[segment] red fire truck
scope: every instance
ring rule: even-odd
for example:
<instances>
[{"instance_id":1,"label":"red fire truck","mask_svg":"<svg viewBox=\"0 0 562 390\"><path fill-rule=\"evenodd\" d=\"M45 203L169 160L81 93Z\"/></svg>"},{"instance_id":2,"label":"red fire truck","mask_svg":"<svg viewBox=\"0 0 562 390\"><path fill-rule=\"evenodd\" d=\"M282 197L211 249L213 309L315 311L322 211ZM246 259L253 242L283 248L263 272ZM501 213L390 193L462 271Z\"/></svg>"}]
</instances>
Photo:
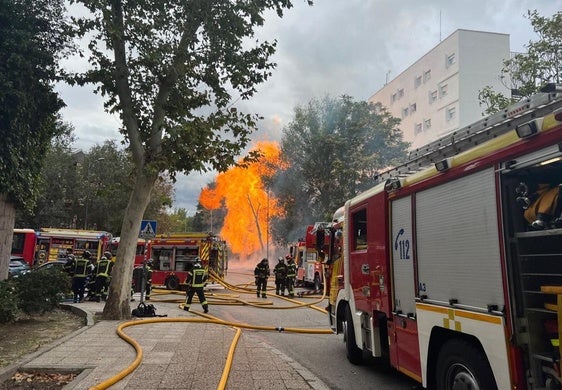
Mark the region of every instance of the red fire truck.
<instances>
[{"instance_id":1,"label":"red fire truck","mask_svg":"<svg viewBox=\"0 0 562 390\"><path fill-rule=\"evenodd\" d=\"M211 233L175 233L169 234L158 235L149 242L149 256L153 259L152 284L155 286L164 286L169 289L176 290L185 284L188 272L192 269L194 261L198 256L201 260L202 266L222 277L225 275L228 263L226 242Z\"/></svg>"},{"instance_id":2,"label":"red fire truck","mask_svg":"<svg viewBox=\"0 0 562 390\"><path fill-rule=\"evenodd\" d=\"M110 232L88 230L49 228L41 228L37 233L37 243L36 254L39 264L48 261L53 261L64 256L68 249L73 249L75 255L80 257L85 250L90 251L93 256L100 259L104 251L108 250L112 236Z\"/></svg>"},{"instance_id":3,"label":"red fire truck","mask_svg":"<svg viewBox=\"0 0 562 390\"><path fill-rule=\"evenodd\" d=\"M24 228L24 229L15 228L13 231L13 237L12 244L11 255L16 256L21 256L32 268L35 264L36 260L35 255L37 238L36 233L33 229Z\"/></svg>"},{"instance_id":4,"label":"red fire truck","mask_svg":"<svg viewBox=\"0 0 562 390\"><path fill-rule=\"evenodd\" d=\"M139 238L137 241L137 243L134 262L134 266L142 266L145 259L145 252L148 245L147 240ZM110 251L113 257L115 257L117 253L118 248L120 241L120 237L115 237L111 239L110 247Z\"/></svg>"},{"instance_id":5,"label":"red fire truck","mask_svg":"<svg viewBox=\"0 0 562 390\"><path fill-rule=\"evenodd\" d=\"M412 152L408 162L380 175L380 184L346 202L329 228L333 239L331 265L329 312L331 326L336 333L343 333L348 359L358 364L366 355L384 360L396 369L431 389L561 389L561 347L559 337L562 327L562 227L560 218L562 171L562 90L553 84L541 93Z\"/></svg>"},{"instance_id":6,"label":"red fire truck","mask_svg":"<svg viewBox=\"0 0 562 390\"><path fill-rule=\"evenodd\" d=\"M319 223L306 226L306 234L304 240L300 240L294 245L290 246L290 253L294 260L297 267L297 275L296 279L297 283L304 285L313 285L316 290L320 290L324 282L324 274L323 270L326 250L329 243L329 235L321 236L322 231L317 231L316 227Z\"/></svg>"}]
</instances>

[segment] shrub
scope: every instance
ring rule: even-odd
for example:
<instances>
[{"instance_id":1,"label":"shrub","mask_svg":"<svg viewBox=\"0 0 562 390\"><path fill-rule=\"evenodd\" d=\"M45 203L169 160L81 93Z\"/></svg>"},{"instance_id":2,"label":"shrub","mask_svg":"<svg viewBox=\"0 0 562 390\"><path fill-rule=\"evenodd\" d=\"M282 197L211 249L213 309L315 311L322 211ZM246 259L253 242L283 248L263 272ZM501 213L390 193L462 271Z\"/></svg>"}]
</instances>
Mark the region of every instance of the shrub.
<instances>
[{"instance_id":1,"label":"shrub","mask_svg":"<svg viewBox=\"0 0 562 390\"><path fill-rule=\"evenodd\" d=\"M14 321L16 319L18 311L18 298L13 280L12 278L7 280L0 281L0 323L6 323Z\"/></svg>"},{"instance_id":2,"label":"shrub","mask_svg":"<svg viewBox=\"0 0 562 390\"><path fill-rule=\"evenodd\" d=\"M27 314L43 314L44 312L52 310L57 307L71 287L71 282L69 277L64 271L53 269L31 272L18 277L15 281L19 304L20 309Z\"/></svg>"}]
</instances>

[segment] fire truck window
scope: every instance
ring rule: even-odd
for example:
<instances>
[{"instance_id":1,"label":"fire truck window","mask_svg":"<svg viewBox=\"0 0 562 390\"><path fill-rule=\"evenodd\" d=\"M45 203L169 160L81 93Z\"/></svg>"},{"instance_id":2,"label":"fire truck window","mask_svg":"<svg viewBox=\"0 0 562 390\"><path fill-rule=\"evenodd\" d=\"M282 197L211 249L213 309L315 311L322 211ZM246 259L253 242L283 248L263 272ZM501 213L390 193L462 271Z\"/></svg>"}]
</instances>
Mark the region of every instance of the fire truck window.
<instances>
[{"instance_id":1,"label":"fire truck window","mask_svg":"<svg viewBox=\"0 0 562 390\"><path fill-rule=\"evenodd\" d=\"M363 250L367 248L367 236L366 209L362 209L352 214L352 224L353 234L354 250Z\"/></svg>"}]
</instances>

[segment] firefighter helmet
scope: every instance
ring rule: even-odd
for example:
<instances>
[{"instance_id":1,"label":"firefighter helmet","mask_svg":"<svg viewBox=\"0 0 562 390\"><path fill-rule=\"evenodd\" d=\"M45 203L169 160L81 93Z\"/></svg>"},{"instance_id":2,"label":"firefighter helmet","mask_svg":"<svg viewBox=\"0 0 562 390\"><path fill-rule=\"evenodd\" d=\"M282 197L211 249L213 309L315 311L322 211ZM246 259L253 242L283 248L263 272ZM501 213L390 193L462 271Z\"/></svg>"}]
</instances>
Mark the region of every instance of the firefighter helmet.
<instances>
[{"instance_id":1,"label":"firefighter helmet","mask_svg":"<svg viewBox=\"0 0 562 390\"><path fill-rule=\"evenodd\" d=\"M107 251L105 251L103 255L108 259L111 259L112 257L112 256L111 252Z\"/></svg>"},{"instance_id":2,"label":"firefighter helmet","mask_svg":"<svg viewBox=\"0 0 562 390\"><path fill-rule=\"evenodd\" d=\"M289 254L288 253L285 257L285 259L290 260L288 259L292 259L292 256Z\"/></svg>"},{"instance_id":3,"label":"firefighter helmet","mask_svg":"<svg viewBox=\"0 0 562 390\"><path fill-rule=\"evenodd\" d=\"M279 257L278 260L279 262L283 262L284 260L284 258L283 257Z\"/></svg>"},{"instance_id":4,"label":"firefighter helmet","mask_svg":"<svg viewBox=\"0 0 562 390\"><path fill-rule=\"evenodd\" d=\"M196 257L194 261L194 265L193 263L194 268L201 268L201 259L198 257Z\"/></svg>"},{"instance_id":5,"label":"firefighter helmet","mask_svg":"<svg viewBox=\"0 0 562 390\"><path fill-rule=\"evenodd\" d=\"M83 253L83 258L88 260L91 259L91 252L90 252L87 250L86 249Z\"/></svg>"}]
</instances>

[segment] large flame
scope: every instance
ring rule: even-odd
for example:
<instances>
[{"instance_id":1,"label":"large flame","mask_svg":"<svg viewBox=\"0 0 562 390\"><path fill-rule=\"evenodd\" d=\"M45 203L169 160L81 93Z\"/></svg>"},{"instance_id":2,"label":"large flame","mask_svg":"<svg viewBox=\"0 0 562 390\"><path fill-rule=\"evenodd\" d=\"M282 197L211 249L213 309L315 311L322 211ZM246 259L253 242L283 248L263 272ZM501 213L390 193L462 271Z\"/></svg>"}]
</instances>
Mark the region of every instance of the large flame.
<instances>
[{"instance_id":1,"label":"large flame","mask_svg":"<svg viewBox=\"0 0 562 390\"><path fill-rule=\"evenodd\" d=\"M264 255L270 239L269 230L269 219L280 215L281 211L276 200L265 187L262 179L272 177L276 170L283 165L280 156L280 149L277 142L259 142L254 149L259 150L263 157L257 162L249 164L246 168L235 167L217 176L215 188L204 187L198 200L205 209L211 210L219 208L224 199L227 212L220 235L226 240L233 254L239 255L242 260Z\"/></svg>"}]
</instances>

